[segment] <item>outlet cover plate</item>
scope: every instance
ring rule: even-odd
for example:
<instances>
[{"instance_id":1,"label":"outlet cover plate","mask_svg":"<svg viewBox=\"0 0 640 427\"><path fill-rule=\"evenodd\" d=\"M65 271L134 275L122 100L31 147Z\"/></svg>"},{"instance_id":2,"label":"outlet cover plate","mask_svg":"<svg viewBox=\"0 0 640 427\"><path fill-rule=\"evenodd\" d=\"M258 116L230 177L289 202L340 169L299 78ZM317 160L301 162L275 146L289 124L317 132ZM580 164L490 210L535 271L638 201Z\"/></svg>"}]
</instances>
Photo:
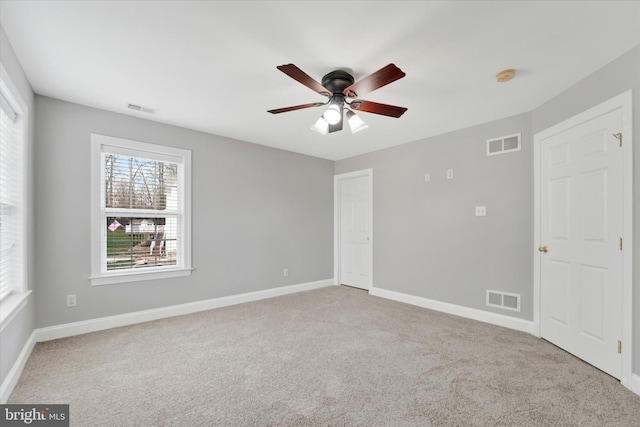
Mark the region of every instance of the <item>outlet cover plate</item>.
<instances>
[{"instance_id":1,"label":"outlet cover plate","mask_svg":"<svg viewBox=\"0 0 640 427\"><path fill-rule=\"evenodd\" d=\"M486 216L487 214L486 206L476 206L475 209L475 216Z\"/></svg>"},{"instance_id":2,"label":"outlet cover plate","mask_svg":"<svg viewBox=\"0 0 640 427\"><path fill-rule=\"evenodd\" d=\"M77 304L77 298L76 294L70 294L68 295L67 296L67 307L75 307Z\"/></svg>"}]
</instances>

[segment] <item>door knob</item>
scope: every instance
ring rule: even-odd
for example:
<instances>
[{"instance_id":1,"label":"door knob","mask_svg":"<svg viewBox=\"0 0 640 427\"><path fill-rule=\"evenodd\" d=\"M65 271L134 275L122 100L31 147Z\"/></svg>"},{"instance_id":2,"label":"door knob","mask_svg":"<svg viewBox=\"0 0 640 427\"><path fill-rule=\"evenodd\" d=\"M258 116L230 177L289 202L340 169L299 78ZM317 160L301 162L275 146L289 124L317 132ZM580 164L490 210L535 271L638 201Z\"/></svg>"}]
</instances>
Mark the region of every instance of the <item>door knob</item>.
<instances>
[{"instance_id":1,"label":"door knob","mask_svg":"<svg viewBox=\"0 0 640 427\"><path fill-rule=\"evenodd\" d=\"M543 253L547 253L548 251L548 250L547 246L542 246L538 248L538 251Z\"/></svg>"}]
</instances>

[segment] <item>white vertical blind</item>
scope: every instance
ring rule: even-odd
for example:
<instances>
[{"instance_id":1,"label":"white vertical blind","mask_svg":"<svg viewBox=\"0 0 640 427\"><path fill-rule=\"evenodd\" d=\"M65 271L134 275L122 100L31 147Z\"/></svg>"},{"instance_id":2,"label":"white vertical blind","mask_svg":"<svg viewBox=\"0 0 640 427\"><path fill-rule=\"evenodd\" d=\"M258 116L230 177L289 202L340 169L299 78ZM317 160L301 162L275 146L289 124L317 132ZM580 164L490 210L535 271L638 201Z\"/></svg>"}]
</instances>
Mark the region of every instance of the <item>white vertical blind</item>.
<instances>
[{"instance_id":1,"label":"white vertical blind","mask_svg":"<svg viewBox=\"0 0 640 427\"><path fill-rule=\"evenodd\" d=\"M18 116L4 96L0 93L0 300L8 295L12 290L21 287L22 275L21 243L22 229L21 207L22 199L22 143L17 122Z\"/></svg>"}]
</instances>

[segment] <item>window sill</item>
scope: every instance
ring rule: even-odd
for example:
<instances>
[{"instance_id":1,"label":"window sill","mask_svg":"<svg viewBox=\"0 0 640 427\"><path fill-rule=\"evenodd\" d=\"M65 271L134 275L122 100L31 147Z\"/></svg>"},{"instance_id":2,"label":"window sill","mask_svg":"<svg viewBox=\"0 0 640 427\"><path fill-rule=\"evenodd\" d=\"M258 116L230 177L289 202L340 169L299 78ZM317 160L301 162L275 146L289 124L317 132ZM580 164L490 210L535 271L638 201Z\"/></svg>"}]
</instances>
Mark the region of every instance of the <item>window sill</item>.
<instances>
[{"instance_id":1,"label":"window sill","mask_svg":"<svg viewBox=\"0 0 640 427\"><path fill-rule=\"evenodd\" d=\"M30 290L22 293L12 293L5 297L0 303L0 333L7 326L26 304L29 296L32 291Z\"/></svg>"},{"instance_id":2,"label":"window sill","mask_svg":"<svg viewBox=\"0 0 640 427\"><path fill-rule=\"evenodd\" d=\"M126 283L162 279L169 278L190 276L191 272L194 268L180 268L178 269L171 269L151 271L116 273L108 273L89 277L92 286Z\"/></svg>"}]
</instances>

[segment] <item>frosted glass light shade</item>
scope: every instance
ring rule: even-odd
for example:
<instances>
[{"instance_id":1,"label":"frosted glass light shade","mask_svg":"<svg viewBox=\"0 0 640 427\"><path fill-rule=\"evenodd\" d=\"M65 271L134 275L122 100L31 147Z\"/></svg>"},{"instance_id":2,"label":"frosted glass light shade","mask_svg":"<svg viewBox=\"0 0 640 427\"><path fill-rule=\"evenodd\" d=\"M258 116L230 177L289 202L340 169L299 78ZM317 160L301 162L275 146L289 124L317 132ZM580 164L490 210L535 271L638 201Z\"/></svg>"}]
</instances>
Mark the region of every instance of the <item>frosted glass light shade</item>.
<instances>
[{"instance_id":1,"label":"frosted glass light shade","mask_svg":"<svg viewBox=\"0 0 640 427\"><path fill-rule=\"evenodd\" d=\"M312 130L319 133L325 136L328 132L329 125L325 119L321 116L317 121L311 128L311 130Z\"/></svg>"},{"instance_id":2,"label":"frosted glass light shade","mask_svg":"<svg viewBox=\"0 0 640 427\"><path fill-rule=\"evenodd\" d=\"M323 115L323 117L326 121L328 123L332 125L339 123L342 117L340 106L336 104L332 104L328 108Z\"/></svg>"},{"instance_id":3,"label":"frosted glass light shade","mask_svg":"<svg viewBox=\"0 0 640 427\"><path fill-rule=\"evenodd\" d=\"M346 114L349 125L352 133L355 133L365 129L369 126L358 116L353 112L349 110L348 110Z\"/></svg>"}]
</instances>

